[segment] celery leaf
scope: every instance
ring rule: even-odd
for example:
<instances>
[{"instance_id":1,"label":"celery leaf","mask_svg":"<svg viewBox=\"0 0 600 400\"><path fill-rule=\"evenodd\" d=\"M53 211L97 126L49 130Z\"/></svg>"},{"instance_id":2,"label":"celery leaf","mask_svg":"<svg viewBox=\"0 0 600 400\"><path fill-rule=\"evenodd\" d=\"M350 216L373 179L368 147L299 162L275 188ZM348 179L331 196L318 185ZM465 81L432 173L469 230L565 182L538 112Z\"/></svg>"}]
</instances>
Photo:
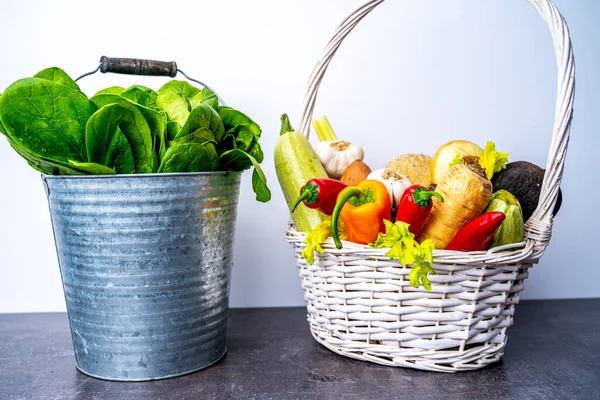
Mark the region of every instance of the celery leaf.
<instances>
[{"instance_id":1,"label":"celery leaf","mask_svg":"<svg viewBox=\"0 0 600 400\"><path fill-rule=\"evenodd\" d=\"M494 142L488 141L483 151L479 156L479 164L485 171L488 179L492 178L493 174L505 168L508 161L509 153L504 153L496 151Z\"/></svg>"},{"instance_id":2,"label":"celery leaf","mask_svg":"<svg viewBox=\"0 0 600 400\"><path fill-rule=\"evenodd\" d=\"M404 222L398 221L395 223L385 220L386 234L380 233L375 243L369 246L376 248L387 248L391 249L385 254L392 259L397 259L403 265L411 265L411 270L409 274L410 283L413 287L417 288L422 285L427 291L431 291L431 284L428 278L428 274L436 274L431 265L433 259L432 252L435 248L434 244L429 238L420 244L416 241L413 234L409 232L408 224Z\"/></svg>"},{"instance_id":3,"label":"celery leaf","mask_svg":"<svg viewBox=\"0 0 600 400\"><path fill-rule=\"evenodd\" d=\"M322 245L331 234L331 217L327 217L324 221L308 232L304 241L307 245L301 254L310 266L314 263L314 252L316 251L321 254L323 253ZM340 239L345 240L347 236L344 231L343 225L340 220L338 228L340 232Z\"/></svg>"},{"instance_id":4,"label":"celery leaf","mask_svg":"<svg viewBox=\"0 0 600 400\"><path fill-rule=\"evenodd\" d=\"M460 164L461 160L461 156L460 154L456 154L456 155L452 161L450 162L449 167L450 168L456 165Z\"/></svg>"}]
</instances>

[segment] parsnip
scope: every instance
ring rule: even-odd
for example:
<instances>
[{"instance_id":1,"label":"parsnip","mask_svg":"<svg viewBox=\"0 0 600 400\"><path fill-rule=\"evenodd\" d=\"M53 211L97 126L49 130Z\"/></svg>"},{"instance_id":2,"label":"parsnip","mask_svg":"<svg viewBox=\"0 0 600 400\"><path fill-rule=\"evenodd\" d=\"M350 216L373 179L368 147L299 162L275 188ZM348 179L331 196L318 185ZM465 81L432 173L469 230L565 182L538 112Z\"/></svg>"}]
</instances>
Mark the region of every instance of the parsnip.
<instances>
[{"instance_id":1,"label":"parsnip","mask_svg":"<svg viewBox=\"0 0 600 400\"><path fill-rule=\"evenodd\" d=\"M492 184L486 177L485 173L478 163L478 158L473 156L465 156L458 165L451 167L439 183L436 190L444 199L443 203L434 198L431 214L422 229L418 238L419 243L426 239L430 239L435 243L436 249L445 249L460 229L484 211L492 196Z\"/></svg>"}]
</instances>

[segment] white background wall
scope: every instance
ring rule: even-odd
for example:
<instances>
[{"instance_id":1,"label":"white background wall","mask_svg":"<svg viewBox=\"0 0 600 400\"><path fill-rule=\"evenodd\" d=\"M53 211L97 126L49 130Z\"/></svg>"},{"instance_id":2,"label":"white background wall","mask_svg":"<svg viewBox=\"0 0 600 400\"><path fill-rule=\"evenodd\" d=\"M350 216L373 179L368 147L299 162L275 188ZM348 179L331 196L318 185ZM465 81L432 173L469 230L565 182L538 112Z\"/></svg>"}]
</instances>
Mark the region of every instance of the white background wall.
<instances>
[{"instance_id":1,"label":"white background wall","mask_svg":"<svg viewBox=\"0 0 600 400\"><path fill-rule=\"evenodd\" d=\"M72 0L36 1L1 0L0 5L0 91L14 81L49 66L60 66L74 77L95 67L101 55L173 60L187 73L212 85L227 102L251 115L263 128L264 166L274 198L267 205L254 201L249 172L244 175L239 206L231 300L232 307L304 305L291 248L283 238L287 214L272 162L272 150L279 131L279 115L286 111L297 126L307 77L334 27L359 0L318 0L124 1L85 2ZM498 149L511 152L511 160L528 160L544 166L551 135L556 87L556 69L551 38L539 15L523 0L397 0L383 3L350 35L333 62L321 90L316 115L327 114L339 136L360 143L366 150L366 162L376 169L398 155L411 152L433 153L441 143L460 138L484 144L487 139L496 141ZM577 95L570 150L562 186L564 203L555 221L552 242L540 264L532 269L523 298L600 297L600 265L593 255L597 241L599 191L597 182L598 136L600 42L600 2L593 0L555 0L571 27L577 62ZM46 200L40 177L0 137L0 312L61 311L65 308ZM167 79L97 75L80 82L83 90L90 95L102 87L138 83L157 88Z\"/></svg>"}]
</instances>

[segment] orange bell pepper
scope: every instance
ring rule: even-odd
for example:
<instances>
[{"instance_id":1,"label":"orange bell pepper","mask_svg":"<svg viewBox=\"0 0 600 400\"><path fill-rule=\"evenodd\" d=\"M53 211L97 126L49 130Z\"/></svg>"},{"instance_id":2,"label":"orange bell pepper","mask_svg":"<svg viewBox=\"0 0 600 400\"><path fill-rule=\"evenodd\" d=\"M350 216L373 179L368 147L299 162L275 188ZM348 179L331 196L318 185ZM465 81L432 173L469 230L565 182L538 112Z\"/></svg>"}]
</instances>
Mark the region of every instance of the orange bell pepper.
<instances>
[{"instance_id":1,"label":"orange bell pepper","mask_svg":"<svg viewBox=\"0 0 600 400\"><path fill-rule=\"evenodd\" d=\"M385 232L384 219L391 220L391 205L389 193L385 185L379 181L371 180L365 180L360 182L357 186L350 186L344 189L339 193L335 207L332 214L331 227L332 234L335 244L338 249L342 249L342 244L339 238L338 227L338 219L341 218L344 224L346 234L349 241L361 244L367 244L375 242L380 232Z\"/></svg>"}]
</instances>

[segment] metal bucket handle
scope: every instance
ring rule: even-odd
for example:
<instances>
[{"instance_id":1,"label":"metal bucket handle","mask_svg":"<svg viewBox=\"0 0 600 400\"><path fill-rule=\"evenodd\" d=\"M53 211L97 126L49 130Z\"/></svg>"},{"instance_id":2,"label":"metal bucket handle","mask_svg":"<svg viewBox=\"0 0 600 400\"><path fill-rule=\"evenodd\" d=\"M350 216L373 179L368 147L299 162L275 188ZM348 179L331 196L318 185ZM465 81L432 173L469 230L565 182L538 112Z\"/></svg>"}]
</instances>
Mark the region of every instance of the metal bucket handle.
<instances>
[{"instance_id":1,"label":"metal bucket handle","mask_svg":"<svg viewBox=\"0 0 600 400\"><path fill-rule=\"evenodd\" d=\"M132 75L153 76L164 76L175 77L178 72L189 80L199 84L208 89L215 94L222 105L226 105L222 98L211 88L206 84L200 81L190 77L184 72L178 68L176 62L170 61L171 62L142 59L120 58L113 58L101 56L99 65L93 70L82 75L75 79L76 82L87 76L94 74L99 71L102 73L112 73Z\"/></svg>"}]
</instances>

